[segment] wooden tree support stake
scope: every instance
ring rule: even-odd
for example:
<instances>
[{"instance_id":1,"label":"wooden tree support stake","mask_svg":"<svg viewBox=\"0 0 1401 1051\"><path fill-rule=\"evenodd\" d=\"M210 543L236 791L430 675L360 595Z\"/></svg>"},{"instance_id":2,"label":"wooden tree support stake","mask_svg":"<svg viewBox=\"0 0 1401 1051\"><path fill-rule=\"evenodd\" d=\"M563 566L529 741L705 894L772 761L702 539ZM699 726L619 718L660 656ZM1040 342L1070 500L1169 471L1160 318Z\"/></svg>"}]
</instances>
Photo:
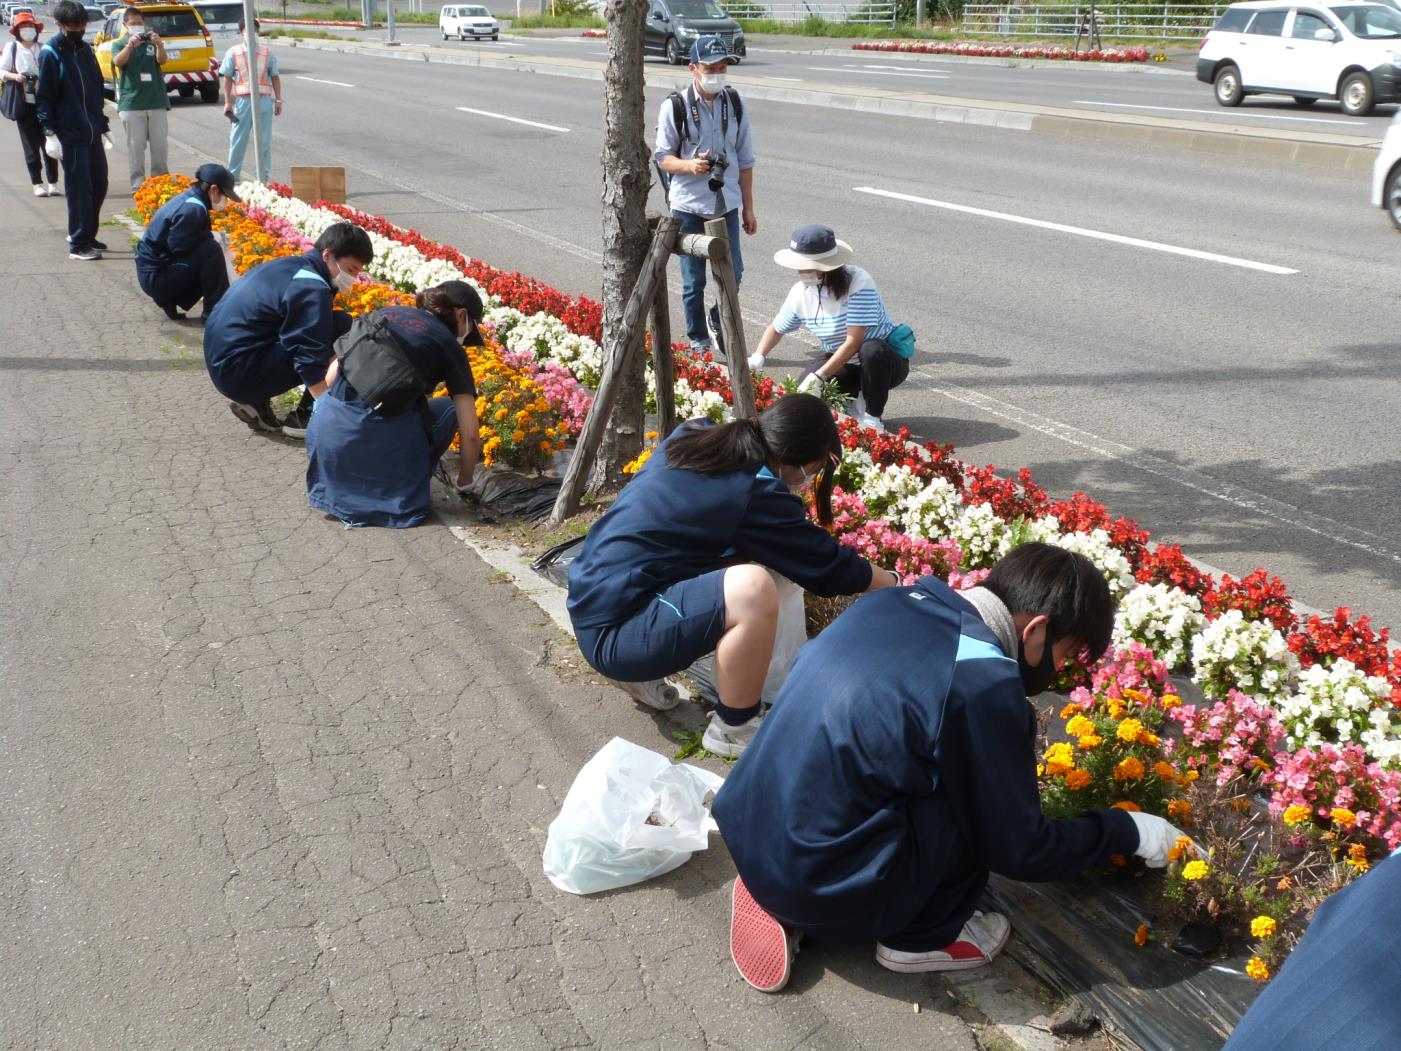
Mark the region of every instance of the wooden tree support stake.
<instances>
[{"instance_id":1,"label":"wooden tree support stake","mask_svg":"<svg viewBox=\"0 0 1401 1051\"><path fill-rule=\"evenodd\" d=\"M676 427L674 354L671 345L671 329L669 307L669 294L665 268L659 277L652 305L652 341L659 442L664 441Z\"/></svg>"},{"instance_id":2,"label":"wooden tree support stake","mask_svg":"<svg viewBox=\"0 0 1401 1051\"><path fill-rule=\"evenodd\" d=\"M724 252L718 259L715 254L710 254L711 267L719 292L719 313L733 399L732 410L736 419L751 418L756 415L755 400L752 379L748 366L748 355L743 323L739 308L738 289L725 219L719 218L705 222L705 230L713 239L724 243Z\"/></svg>"}]
</instances>

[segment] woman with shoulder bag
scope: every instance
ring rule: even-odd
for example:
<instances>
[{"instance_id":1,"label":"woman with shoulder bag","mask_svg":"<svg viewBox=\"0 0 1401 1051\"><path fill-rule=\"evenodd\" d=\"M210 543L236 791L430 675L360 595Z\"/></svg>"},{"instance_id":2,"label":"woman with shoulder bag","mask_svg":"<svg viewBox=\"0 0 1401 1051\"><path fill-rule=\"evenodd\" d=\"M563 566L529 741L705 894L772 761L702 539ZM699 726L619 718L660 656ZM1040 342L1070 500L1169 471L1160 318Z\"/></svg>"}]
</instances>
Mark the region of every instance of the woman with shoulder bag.
<instances>
[{"instance_id":1,"label":"woman with shoulder bag","mask_svg":"<svg viewBox=\"0 0 1401 1051\"><path fill-rule=\"evenodd\" d=\"M896 325L888 314L874 282L866 271L849 263L855 257L850 245L836 238L831 228L813 223L794 230L789 247L774 254L776 264L797 271L799 280L791 289L774 321L767 327L748 365L758 370L784 335L805 326L821 343L823 357L812 365L798 386L799 391L816 393L821 382L836 381L844 394L855 399L853 414L863 425L884 433L883 415L890 390L905 382L915 347L914 332L906 325Z\"/></svg>"},{"instance_id":2,"label":"woman with shoulder bag","mask_svg":"<svg viewBox=\"0 0 1401 1051\"><path fill-rule=\"evenodd\" d=\"M5 115L16 121L35 197L60 196L61 192L57 185L58 162L44 153L44 134L39 124L34 94L39 71L38 61L40 48L38 37L45 27L29 13L25 11L15 16L10 32L14 40L6 44L0 56L0 79L3 83Z\"/></svg>"}]
</instances>

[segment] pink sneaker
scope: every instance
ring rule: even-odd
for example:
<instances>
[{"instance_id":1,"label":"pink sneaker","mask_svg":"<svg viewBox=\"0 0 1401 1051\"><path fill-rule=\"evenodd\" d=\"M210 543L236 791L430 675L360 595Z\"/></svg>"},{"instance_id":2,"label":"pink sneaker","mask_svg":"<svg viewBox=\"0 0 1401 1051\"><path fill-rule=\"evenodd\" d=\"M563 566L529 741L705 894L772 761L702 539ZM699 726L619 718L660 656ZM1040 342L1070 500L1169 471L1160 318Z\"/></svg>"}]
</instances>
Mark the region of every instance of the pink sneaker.
<instances>
[{"instance_id":1,"label":"pink sneaker","mask_svg":"<svg viewBox=\"0 0 1401 1051\"><path fill-rule=\"evenodd\" d=\"M876 961L889 970L907 973L964 970L986 965L1002 950L1009 938L1011 930L1009 920L1002 914L977 911L964 925L957 940L941 948L923 951L903 951L890 948L878 942L876 950Z\"/></svg>"},{"instance_id":2,"label":"pink sneaker","mask_svg":"<svg viewBox=\"0 0 1401 1051\"><path fill-rule=\"evenodd\" d=\"M732 889L732 910L730 946L733 961L746 982L761 992L774 993L783 989L789 980L798 936L790 934L786 928L755 902L740 878L736 877Z\"/></svg>"}]
</instances>

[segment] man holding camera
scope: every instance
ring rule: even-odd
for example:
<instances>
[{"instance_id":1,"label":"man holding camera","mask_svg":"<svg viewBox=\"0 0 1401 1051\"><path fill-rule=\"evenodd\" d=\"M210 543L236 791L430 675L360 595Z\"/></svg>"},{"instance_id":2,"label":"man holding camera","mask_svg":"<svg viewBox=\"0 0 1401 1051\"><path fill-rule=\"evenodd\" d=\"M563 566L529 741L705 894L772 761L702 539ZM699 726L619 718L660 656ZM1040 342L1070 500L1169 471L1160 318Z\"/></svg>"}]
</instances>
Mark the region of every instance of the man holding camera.
<instances>
[{"instance_id":1,"label":"man holding camera","mask_svg":"<svg viewBox=\"0 0 1401 1051\"><path fill-rule=\"evenodd\" d=\"M158 33L146 30L142 10L137 7L127 7L123 17L126 35L112 43L112 63L118 70L117 106L127 141L130 185L134 194L145 180L145 155L149 144L152 177L168 173L168 113L170 102L162 67L167 58L165 46Z\"/></svg>"},{"instance_id":2,"label":"man holding camera","mask_svg":"<svg viewBox=\"0 0 1401 1051\"><path fill-rule=\"evenodd\" d=\"M701 36L693 43L689 57L693 84L662 101L654 160L667 182L668 202L683 234L702 232L706 220L724 217L737 284L742 277L743 266L739 238L740 225L748 236L756 234L758 226L753 203L753 167L755 162L748 119L738 92L724 83L728 65L735 61L720 36ZM693 350L708 350L712 347L704 301L707 260L685 256L681 258L683 281L682 298L688 336ZM718 309L709 312L714 331L719 332Z\"/></svg>"}]
</instances>

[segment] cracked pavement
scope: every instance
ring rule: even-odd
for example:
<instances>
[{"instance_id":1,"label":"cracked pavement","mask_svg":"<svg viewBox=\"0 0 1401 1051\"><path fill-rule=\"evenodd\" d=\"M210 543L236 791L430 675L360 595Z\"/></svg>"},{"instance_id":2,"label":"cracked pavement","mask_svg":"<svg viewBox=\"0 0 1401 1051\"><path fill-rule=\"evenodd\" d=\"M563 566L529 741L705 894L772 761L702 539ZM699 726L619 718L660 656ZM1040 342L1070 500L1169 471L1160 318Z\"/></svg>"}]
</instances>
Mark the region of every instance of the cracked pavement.
<instances>
[{"instance_id":1,"label":"cracked pavement","mask_svg":"<svg viewBox=\"0 0 1401 1051\"><path fill-rule=\"evenodd\" d=\"M729 859L721 840L673 874L645 885L583 899L556 891L540 872L545 831L580 765L614 734L669 752L668 728L608 687L561 682L545 658L559 631L443 528L466 517L444 503L437 521L416 530L346 530L307 508L300 445L255 435L232 418L204 375L198 328L167 322L136 286L124 229L103 230L113 250L101 264L70 263L63 246L63 201L28 198L17 156L0 167L11 204L0 217L10 251L0 258L10 339L0 358L0 551L0 796L0 1048L76 1048L845 1048L978 1046L943 983L881 971L867 950L804 949L789 993L766 998L741 983L727 954ZM105 213L127 209L130 198L114 197Z\"/></svg>"}]
</instances>

